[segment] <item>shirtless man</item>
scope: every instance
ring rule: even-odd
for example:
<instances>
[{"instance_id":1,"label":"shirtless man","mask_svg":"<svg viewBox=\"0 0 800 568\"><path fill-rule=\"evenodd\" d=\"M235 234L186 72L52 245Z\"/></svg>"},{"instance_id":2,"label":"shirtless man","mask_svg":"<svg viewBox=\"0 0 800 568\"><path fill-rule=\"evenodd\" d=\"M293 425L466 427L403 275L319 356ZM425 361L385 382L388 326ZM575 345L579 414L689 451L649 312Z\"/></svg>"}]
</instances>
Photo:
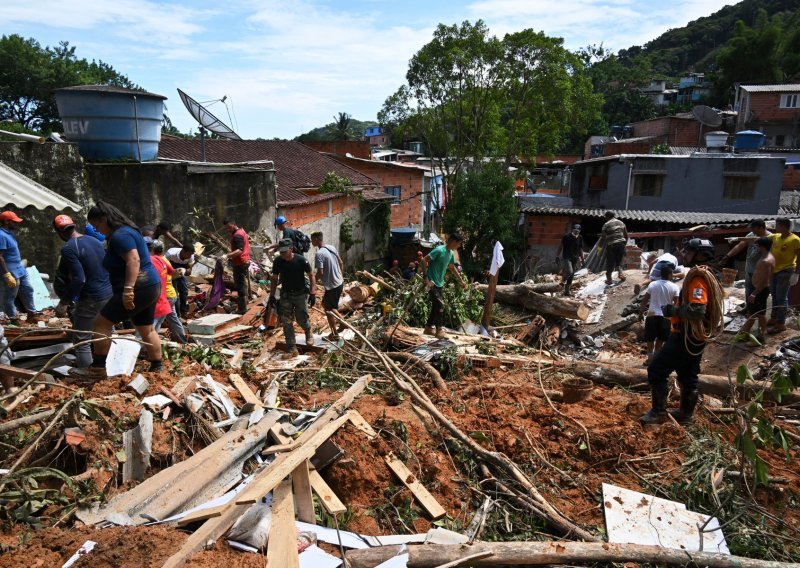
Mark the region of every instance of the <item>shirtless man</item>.
<instances>
[{"instance_id":1,"label":"shirtless man","mask_svg":"<svg viewBox=\"0 0 800 568\"><path fill-rule=\"evenodd\" d=\"M772 241L769 237L765 236L757 239L755 243L761 256L752 275L752 292L746 297L748 319L742 327L736 340L742 340L746 339L755 322L758 321L758 334L755 336L758 342L763 344L764 336L767 326L767 319L766 315L767 303L770 293L770 283L776 263L775 258L771 252Z\"/></svg>"}]
</instances>

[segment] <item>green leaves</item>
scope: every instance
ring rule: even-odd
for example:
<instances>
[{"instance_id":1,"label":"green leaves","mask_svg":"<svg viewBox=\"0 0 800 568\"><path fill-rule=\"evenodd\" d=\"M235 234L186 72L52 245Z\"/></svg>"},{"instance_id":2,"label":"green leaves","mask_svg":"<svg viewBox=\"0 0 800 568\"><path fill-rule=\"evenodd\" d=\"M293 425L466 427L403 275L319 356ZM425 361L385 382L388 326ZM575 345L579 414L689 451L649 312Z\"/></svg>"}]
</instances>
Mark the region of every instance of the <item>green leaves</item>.
<instances>
[{"instance_id":1,"label":"green leaves","mask_svg":"<svg viewBox=\"0 0 800 568\"><path fill-rule=\"evenodd\" d=\"M736 377L737 383L741 385L747 381L754 379L750 370L747 366L743 364L737 368Z\"/></svg>"}]
</instances>

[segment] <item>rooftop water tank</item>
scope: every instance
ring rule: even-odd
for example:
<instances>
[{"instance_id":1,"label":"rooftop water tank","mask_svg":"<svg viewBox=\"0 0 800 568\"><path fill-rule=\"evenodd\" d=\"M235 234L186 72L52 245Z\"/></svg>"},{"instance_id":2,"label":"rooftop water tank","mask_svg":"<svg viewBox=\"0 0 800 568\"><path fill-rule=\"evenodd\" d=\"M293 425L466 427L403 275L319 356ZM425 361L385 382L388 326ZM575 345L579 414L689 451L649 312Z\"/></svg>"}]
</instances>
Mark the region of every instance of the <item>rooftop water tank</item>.
<instances>
[{"instance_id":1,"label":"rooftop water tank","mask_svg":"<svg viewBox=\"0 0 800 568\"><path fill-rule=\"evenodd\" d=\"M70 140L78 143L80 154L87 160L132 160L141 162L155 160L158 154L165 97L161 95L113 86L89 85L64 88L55 90L56 101L66 137Z\"/></svg>"},{"instance_id":2,"label":"rooftop water tank","mask_svg":"<svg viewBox=\"0 0 800 568\"><path fill-rule=\"evenodd\" d=\"M736 132L734 148L736 152L754 152L760 149L765 144L765 136L762 132L750 130L746 131Z\"/></svg>"},{"instance_id":3,"label":"rooftop water tank","mask_svg":"<svg viewBox=\"0 0 800 568\"><path fill-rule=\"evenodd\" d=\"M705 134L706 142L706 147L709 152L722 152L727 144L728 133L723 131L712 131Z\"/></svg>"}]
</instances>

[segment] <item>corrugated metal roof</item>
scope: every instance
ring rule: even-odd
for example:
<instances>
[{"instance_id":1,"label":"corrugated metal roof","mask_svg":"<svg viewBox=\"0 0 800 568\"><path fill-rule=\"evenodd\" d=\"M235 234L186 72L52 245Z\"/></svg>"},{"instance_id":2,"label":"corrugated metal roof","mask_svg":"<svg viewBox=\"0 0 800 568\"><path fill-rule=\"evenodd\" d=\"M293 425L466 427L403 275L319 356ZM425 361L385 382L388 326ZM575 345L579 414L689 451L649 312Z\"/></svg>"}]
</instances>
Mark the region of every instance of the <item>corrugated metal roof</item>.
<instances>
[{"instance_id":1,"label":"corrugated metal roof","mask_svg":"<svg viewBox=\"0 0 800 568\"><path fill-rule=\"evenodd\" d=\"M13 205L20 210L31 205L40 211L52 206L55 210L70 209L76 212L81 210L80 206L25 176L0 161L0 206Z\"/></svg>"},{"instance_id":2,"label":"corrugated metal roof","mask_svg":"<svg viewBox=\"0 0 800 568\"><path fill-rule=\"evenodd\" d=\"M606 143L607 145L618 144L641 142L652 140L656 137L652 136L640 136L642 137L626 138L618 139L614 141Z\"/></svg>"},{"instance_id":3,"label":"corrugated metal roof","mask_svg":"<svg viewBox=\"0 0 800 568\"><path fill-rule=\"evenodd\" d=\"M781 84L777 85L740 85L740 88L749 92L800 92L800 84Z\"/></svg>"},{"instance_id":4,"label":"corrugated metal roof","mask_svg":"<svg viewBox=\"0 0 800 568\"><path fill-rule=\"evenodd\" d=\"M735 223L747 223L756 219L773 219L779 216L777 215L742 214L722 213L637 210L619 210L615 212L619 219L634 221L647 221L685 225L690 226L704 224ZM603 218L606 210L602 209L529 206L521 205L520 211L529 214L552 215L565 215L581 217Z\"/></svg>"}]
</instances>

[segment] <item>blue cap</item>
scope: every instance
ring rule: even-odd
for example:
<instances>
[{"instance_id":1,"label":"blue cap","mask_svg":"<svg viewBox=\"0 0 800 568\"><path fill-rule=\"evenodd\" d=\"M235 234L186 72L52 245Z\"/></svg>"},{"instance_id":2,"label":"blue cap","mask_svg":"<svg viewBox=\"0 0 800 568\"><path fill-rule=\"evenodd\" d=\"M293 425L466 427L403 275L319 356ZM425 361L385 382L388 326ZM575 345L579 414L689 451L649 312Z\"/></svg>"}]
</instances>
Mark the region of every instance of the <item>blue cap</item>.
<instances>
[{"instance_id":1,"label":"blue cap","mask_svg":"<svg viewBox=\"0 0 800 568\"><path fill-rule=\"evenodd\" d=\"M284 224L288 221L287 220L284 216L278 216L275 220L274 224L277 226L280 225Z\"/></svg>"}]
</instances>

